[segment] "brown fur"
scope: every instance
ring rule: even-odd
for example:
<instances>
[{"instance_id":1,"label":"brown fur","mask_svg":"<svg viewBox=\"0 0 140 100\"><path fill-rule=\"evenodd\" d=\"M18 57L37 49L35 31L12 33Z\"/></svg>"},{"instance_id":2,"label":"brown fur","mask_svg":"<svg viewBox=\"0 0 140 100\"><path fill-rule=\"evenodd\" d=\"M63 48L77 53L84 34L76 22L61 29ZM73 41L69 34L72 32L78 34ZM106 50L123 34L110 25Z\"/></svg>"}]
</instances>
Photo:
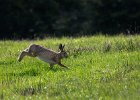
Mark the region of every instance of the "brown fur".
<instances>
[{"instance_id":1,"label":"brown fur","mask_svg":"<svg viewBox=\"0 0 140 100\"><path fill-rule=\"evenodd\" d=\"M62 67L69 68L67 67L61 63L61 59L64 58L66 58L68 56L64 49L64 47L65 45L60 44L59 46L60 52L56 52L52 50L46 48L42 46L34 44L30 45L29 47L22 51L18 58L19 63L24 57L24 56L37 57L42 60L49 63L51 68L56 64L57 64Z\"/></svg>"}]
</instances>

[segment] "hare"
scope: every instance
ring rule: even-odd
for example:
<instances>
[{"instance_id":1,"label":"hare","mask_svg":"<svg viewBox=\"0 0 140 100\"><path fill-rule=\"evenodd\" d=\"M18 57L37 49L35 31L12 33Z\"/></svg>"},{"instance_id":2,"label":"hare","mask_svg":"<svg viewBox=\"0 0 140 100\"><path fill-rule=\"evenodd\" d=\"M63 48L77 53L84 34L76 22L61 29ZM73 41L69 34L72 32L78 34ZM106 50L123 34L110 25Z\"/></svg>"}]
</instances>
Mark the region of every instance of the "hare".
<instances>
[{"instance_id":1,"label":"hare","mask_svg":"<svg viewBox=\"0 0 140 100\"><path fill-rule=\"evenodd\" d=\"M30 45L30 46L23 51L21 53L18 58L19 63L21 60L22 60L24 56L36 57L43 61L44 61L50 64L50 68L53 68L54 65L57 64L62 67L69 68L65 66L66 65L61 64L61 59L63 58L67 58L68 56L68 55L64 49L65 45L60 44L59 47L60 52L56 52L51 50L39 45L33 44Z\"/></svg>"}]
</instances>

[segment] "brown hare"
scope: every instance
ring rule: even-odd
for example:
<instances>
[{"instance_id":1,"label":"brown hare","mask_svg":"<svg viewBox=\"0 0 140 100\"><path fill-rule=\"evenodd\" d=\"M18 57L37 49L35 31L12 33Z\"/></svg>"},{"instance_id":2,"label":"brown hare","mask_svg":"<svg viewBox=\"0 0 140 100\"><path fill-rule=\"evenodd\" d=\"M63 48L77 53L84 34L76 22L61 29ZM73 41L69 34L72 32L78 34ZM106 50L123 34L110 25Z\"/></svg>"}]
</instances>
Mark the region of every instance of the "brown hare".
<instances>
[{"instance_id":1,"label":"brown hare","mask_svg":"<svg viewBox=\"0 0 140 100\"><path fill-rule=\"evenodd\" d=\"M18 58L19 63L23 58L25 56L36 57L43 61L44 61L48 63L49 63L51 68L56 64L60 65L62 67L69 68L65 66L66 65L61 64L61 59L63 58L67 58L68 56L65 50L64 49L65 45L60 44L59 47L60 52L56 52L51 50L39 45L33 44L31 45L23 51L21 53L19 57Z\"/></svg>"}]
</instances>

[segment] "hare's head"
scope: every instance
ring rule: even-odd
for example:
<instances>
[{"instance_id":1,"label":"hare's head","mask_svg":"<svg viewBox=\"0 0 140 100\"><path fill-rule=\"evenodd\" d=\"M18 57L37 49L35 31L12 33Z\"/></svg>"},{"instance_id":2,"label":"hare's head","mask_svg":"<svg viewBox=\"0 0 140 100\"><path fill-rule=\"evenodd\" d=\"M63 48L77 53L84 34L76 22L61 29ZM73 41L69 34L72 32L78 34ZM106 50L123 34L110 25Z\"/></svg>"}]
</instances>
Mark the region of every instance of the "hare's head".
<instances>
[{"instance_id":1,"label":"hare's head","mask_svg":"<svg viewBox=\"0 0 140 100\"><path fill-rule=\"evenodd\" d=\"M65 45L60 44L59 46L60 54L62 58L67 58L68 56L68 55L64 49Z\"/></svg>"}]
</instances>

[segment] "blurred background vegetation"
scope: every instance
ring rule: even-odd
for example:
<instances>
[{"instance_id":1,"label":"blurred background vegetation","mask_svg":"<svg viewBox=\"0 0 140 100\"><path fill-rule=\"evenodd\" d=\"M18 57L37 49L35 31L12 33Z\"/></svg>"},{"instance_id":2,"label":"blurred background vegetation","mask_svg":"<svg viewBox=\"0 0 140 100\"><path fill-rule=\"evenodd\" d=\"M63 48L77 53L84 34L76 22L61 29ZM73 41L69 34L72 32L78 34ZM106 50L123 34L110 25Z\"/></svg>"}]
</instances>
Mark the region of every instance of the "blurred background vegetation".
<instances>
[{"instance_id":1,"label":"blurred background vegetation","mask_svg":"<svg viewBox=\"0 0 140 100\"><path fill-rule=\"evenodd\" d=\"M47 36L71 36L88 35L92 35L97 33L100 32L100 33L112 35L121 33L128 34L138 34L140 31L140 0L0 0L0 39L17 39L28 38L32 39L37 37L42 38L43 38Z\"/></svg>"}]
</instances>

